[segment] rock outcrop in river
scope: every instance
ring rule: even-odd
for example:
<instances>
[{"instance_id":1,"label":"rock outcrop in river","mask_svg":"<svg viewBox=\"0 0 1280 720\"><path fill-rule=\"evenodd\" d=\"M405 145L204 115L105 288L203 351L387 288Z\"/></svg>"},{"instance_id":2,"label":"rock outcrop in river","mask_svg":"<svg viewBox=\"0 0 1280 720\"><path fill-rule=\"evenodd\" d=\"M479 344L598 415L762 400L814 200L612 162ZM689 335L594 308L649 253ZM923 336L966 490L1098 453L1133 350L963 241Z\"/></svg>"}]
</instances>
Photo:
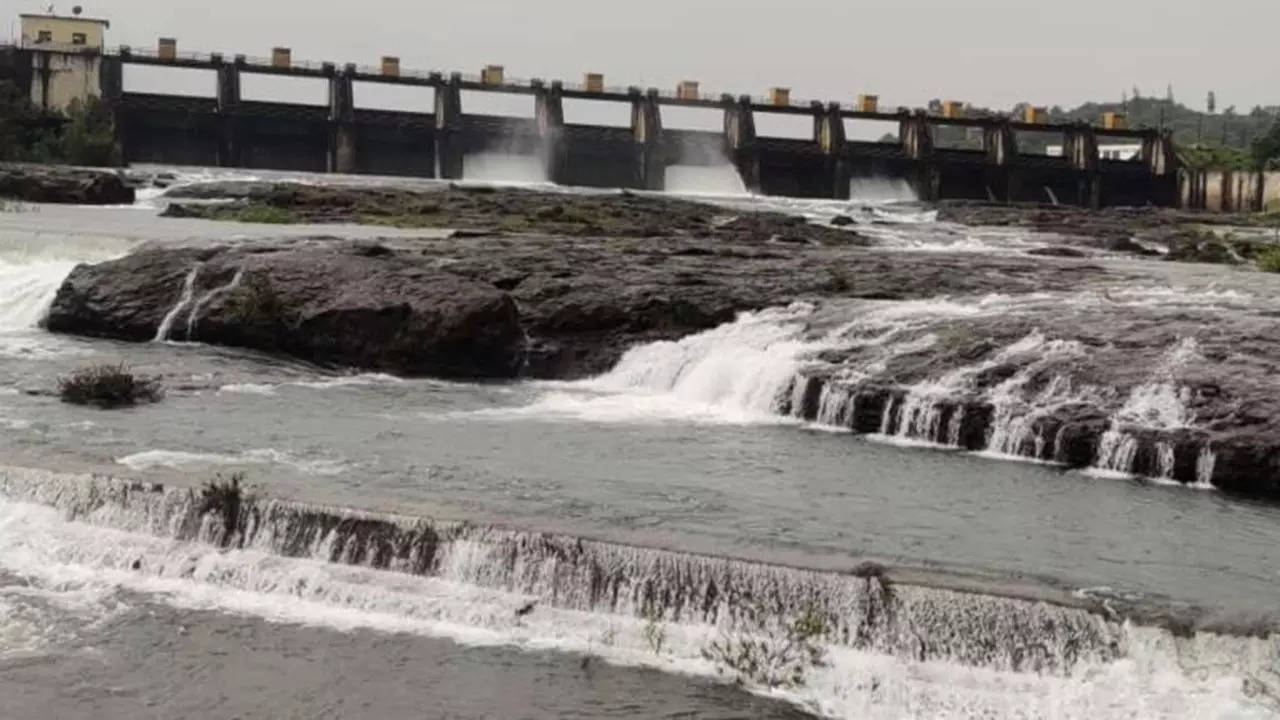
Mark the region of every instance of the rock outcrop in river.
<instances>
[{"instance_id":1,"label":"rock outcrop in river","mask_svg":"<svg viewBox=\"0 0 1280 720\"><path fill-rule=\"evenodd\" d=\"M134 340L187 339L280 352L318 363L444 377L573 379L606 372L638 344L689 338L673 349L667 370L639 372L654 391L680 392L684 377L729 372L725 387L748 387L764 404L753 411L774 412L845 429L969 449L1280 497L1280 348L1271 336L1280 301L1268 294L1270 275L1247 273L1264 287L1256 294L1173 286L1132 264L1107 266L1083 257L895 251L874 248L858 233L779 216L673 201L669 225L656 224L666 201L638 196L588 196L387 190L398 208L416 198L469 230L451 237L389 238L368 245L321 238L181 249L144 248L121 260L74 269L58 293L46 322L52 331ZM733 366L736 349L701 348L691 336L731 322L741 312L786 306L800 301L813 305L782 335L798 349L781 364ZM349 202L371 204L377 191L364 190ZM485 230L477 224L485 218L510 228ZM700 374L698 362L727 363ZM308 194L308 212L325 212Z\"/></svg>"},{"instance_id":2,"label":"rock outcrop in river","mask_svg":"<svg viewBox=\"0 0 1280 720\"><path fill-rule=\"evenodd\" d=\"M324 364L371 368L406 374L451 377L506 377L516 373L525 343L512 297L496 287L433 268L430 264L374 246L356 246L338 243L303 243L271 246L144 250L118 260L74 269L59 291L46 321L50 331L141 341L156 339L192 340L282 352Z\"/></svg>"},{"instance_id":3,"label":"rock outcrop in river","mask_svg":"<svg viewBox=\"0 0 1280 720\"><path fill-rule=\"evenodd\" d=\"M135 191L118 172L54 166L20 165L0 165L0 197L30 202L47 203L104 205L134 203Z\"/></svg>"},{"instance_id":4,"label":"rock outcrop in river","mask_svg":"<svg viewBox=\"0 0 1280 720\"><path fill-rule=\"evenodd\" d=\"M1098 266L1078 261L1046 263L1020 258L988 258L980 268L962 268L972 257L939 255L904 256L865 249L855 243L785 242L771 234L751 231L752 218L741 218L707 230L707 237L621 238L525 236L399 239L359 247L329 239L195 249L141 249L125 259L74 269L58 293L46 322L51 331L142 341L152 339L184 296L184 282L201 262L185 308L177 312L167 337L184 340L192 314L191 337L206 342L281 351L311 361L424 375L578 378L606 371L631 345L680 337L731 321L737 312L823 297L903 299L950 293L1027 292L1043 288L1066 288L1106 274ZM433 331L397 333L396 324L416 322L431 308L450 341L496 357L471 356L465 367L418 358L438 339ZM272 326L239 301L256 282L270 287ZM214 292L230 283L239 269L245 272L237 289ZM477 336L470 346L460 338L469 332ZM523 365L510 360L523 348ZM414 350L413 342L433 341Z\"/></svg>"}]
</instances>

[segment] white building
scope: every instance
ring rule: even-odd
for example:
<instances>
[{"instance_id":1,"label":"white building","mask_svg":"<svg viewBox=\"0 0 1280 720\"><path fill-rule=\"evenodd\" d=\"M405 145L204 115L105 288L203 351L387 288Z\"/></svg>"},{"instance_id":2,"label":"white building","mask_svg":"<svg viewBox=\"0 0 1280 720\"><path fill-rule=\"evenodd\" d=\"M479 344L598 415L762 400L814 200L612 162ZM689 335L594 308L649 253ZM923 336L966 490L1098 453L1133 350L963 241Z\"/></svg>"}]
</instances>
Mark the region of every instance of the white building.
<instances>
[{"instance_id":1,"label":"white building","mask_svg":"<svg viewBox=\"0 0 1280 720\"><path fill-rule=\"evenodd\" d=\"M105 31L110 26L107 20L81 17L78 5L73 16L61 16L50 14L20 14L21 32L21 47L32 52L32 65L31 102L40 108L55 111L65 111L72 101L101 96L101 55L105 45Z\"/></svg>"}]
</instances>

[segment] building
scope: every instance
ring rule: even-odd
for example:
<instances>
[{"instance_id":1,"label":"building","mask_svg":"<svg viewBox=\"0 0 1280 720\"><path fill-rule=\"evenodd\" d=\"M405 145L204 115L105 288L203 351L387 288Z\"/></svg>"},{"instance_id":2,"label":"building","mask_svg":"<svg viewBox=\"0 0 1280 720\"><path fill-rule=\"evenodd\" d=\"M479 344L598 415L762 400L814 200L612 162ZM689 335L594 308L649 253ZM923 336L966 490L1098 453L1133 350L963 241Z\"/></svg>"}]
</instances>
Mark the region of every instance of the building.
<instances>
[{"instance_id":1,"label":"building","mask_svg":"<svg viewBox=\"0 0 1280 720\"><path fill-rule=\"evenodd\" d=\"M99 52L105 47L105 32L109 27L108 20L82 17L77 13L71 16L61 16L49 14L20 14L21 34L21 47L31 49L54 49L65 52L79 50Z\"/></svg>"},{"instance_id":2,"label":"building","mask_svg":"<svg viewBox=\"0 0 1280 720\"><path fill-rule=\"evenodd\" d=\"M109 25L107 20L82 17L78 5L70 17L50 14L24 14L20 16L22 49L30 53L32 67L31 102L44 110L65 111L75 99L81 101L101 95L102 52L105 44L105 32Z\"/></svg>"}]
</instances>

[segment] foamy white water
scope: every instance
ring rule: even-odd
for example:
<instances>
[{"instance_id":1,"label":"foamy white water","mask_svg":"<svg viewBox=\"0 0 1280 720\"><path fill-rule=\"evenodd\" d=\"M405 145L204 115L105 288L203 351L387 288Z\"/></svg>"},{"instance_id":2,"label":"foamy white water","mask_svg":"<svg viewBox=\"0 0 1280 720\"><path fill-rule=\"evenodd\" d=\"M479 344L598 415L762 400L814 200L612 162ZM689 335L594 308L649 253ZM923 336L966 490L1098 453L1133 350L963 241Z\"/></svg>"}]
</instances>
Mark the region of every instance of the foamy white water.
<instances>
[{"instance_id":1,"label":"foamy white water","mask_svg":"<svg viewBox=\"0 0 1280 720\"><path fill-rule=\"evenodd\" d=\"M1138 440L1130 432L1135 429L1160 430L1175 430L1195 427L1196 417L1190 406L1192 398L1190 389L1177 383L1176 374L1184 365L1203 359L1195 338L1184 338L1169 349L1160 365L1153 370L1152 381L1134 388L1124 403L1112 416L1111 426L1100 442L1094 467L1106 475L1123 477L1132 475L1139 447ZM1174 448L1167 444L1158 446L1159 464L1157 479L1171 478L1174 470ZM1197 465L1201 485L1207 485L1213 469L1212 451L1205 448Z\"/></svg>"},{"instance_id":2,"label":"foamy white water","mask_svg":"<svg viewBox=\"0 0 1280 720\"><path fill-rule=\"evenodd\" d=\"M195 339L195 330L201 314L205 307L215 299L231 292L239 286L243 279L244 269L240 267L234 274L232 278L226 285L208 290L195 301L190 310L187 318L185 339L189 341Z\"/></svg>"},{"instance_id":3,"label":"foamy white water","mask_svg":"<svg viewBox=\"0 0 1280 720\"><path fill-rule=\"evenodd\" d=\"M610 662L727 680L733 677L702 653L713 641L752 637L726 620L707 624L682 616L639 617L635 612L570 609L561 604L583 591L548 565L549 558L512 556L499 538L457 541L440 548L439 575L419 576L364 567L359 557L348 557L345 564L328 561L343 540L337 532L316 534L302 557L281 557L272 549L302 528L261 528L247 548L230 550L176 537L178 515L164 519L177 497L147 499L144 494L138 504L104 505L80 521L67 521L56 508L0 498L0 570L27 578L32 591L57 597L91 623L108 617L112 609L95 600L121 587L178 608L255 615L273 622L300 623L339 630L368 629L451 638L459 643L559 650L600 657ZM1180 640L1161 630L1123 626L1122 657L1110 661L1083 659L1068 672L1015 671L936 660L920 663L904 656L825 644L823 665L807 668L803 685L783 692L747 682L749 690L782 698L832 718L1173 718L1264 718L1280 707L1267 690L1280 649L1278 641L1203 634ZM7 616L0 620L0 637L35 651L55 638L43 637L41 623ZM932 632L927 619L933 591L902 589L925 605L919 631ZM503 589L501 579L511 574L519 589ZM200 534L213 531L211 514ZM995 613L1009 603L992 599ZM637 569L651 566L639 556Z\"/></svg>"},{"instance_id":4,"label":"foamy white water","mask_svg":"<svg viewBox=\"0 0 1280 720\"><path fill-rule=\"evenodd\" d=\"M736 168L727 162L723 165L704 166L700 165L676 165L668 166L665 171L665 192L678 195L701 196L746 196L750 195Z\"/></svg>"},{"instance_id":5,"label":"foamy white water","mask_svg":"<svg viewBox=\"0 0 1280 720\"><path fill-rule=\"evenodd\" d=\"M546 184L548 180L543 162L536 156L493 152L470 154L464 157L463 179L469 181L506 184Z\"/></svg>"},{"instance_id":6,"label":"foamy white water","mask_svg":"<svg viewBox=\"0 0 1280 720\"><path fill-rule=\"evenodd\" d=\"M305 473L322 476L336 476L350 469L344 462L336 460L297 457L291 453L269 448L260 448L233 454L204 453L164 450L151 450L132 454L116 459L117 463L134 470L146 470L161 467L180 469L211 467L278 464L292 467Z\"/></svg>"},{"instance_id":7,"label":"foamy white water","mask_svg":"<svg viewBox=\"0 0 1280 720\"><path fill-rule=\"evenodd\" d=\"M910 202L918 200L918 195L907 181L899 178L855 177L850 180L850 196L852 200L867 202Z\"/></svg>"},{"instance_id":8,"label":"foamy white water","mask_svg":"<svg viewBox=\"0 0 1280 720\"><path fill-rule=\"evenodd\" d=\"M277 384L265 383L233 383L221 386L217 391L222 393L271 396L276 394L279 387L295 387L322 390L329 389L356 388L377 385L395 385L407 383L405 379L383 373L361 373L345 376L314 380L299 380ZM422 380L416 382L431 383L436 381Z\"/></svg>"},{"instance_id":9,"label":"foamy white water","mask_svg":"<svg viewBox=\"0 0 1280 720\"><path fill-rule=\"evenodd\" d=\"M765 418L775 416L780 402L798 371L803 355L817 346L802 339L805 321L813 309L810 305L798 304L786 309L743 314L733 323L674 342L662 342L641 346L629 351L611 371L591 383L595 387L608 390L663 394L681 404L740 418Z\"/></svg>"},{"instance_id":10,"label":"foamy white water","mask_svg":"<svg viewBox=\"0 0 1280 720\"><path fill-rule=\"evenodd\" d=\"M75 264L71 262L38 262L14 264L0 260L0 331L25 330L36 327L46 313L59 287Z\"/></svg>"},{"instance_id":11,"label":"foamy white water","mask_svg":"<svg viewBox=\"0 0 1280 720\"><path fill-rule=\"evenodd\" d=\"M171 309L165 315L157 330L154 341L161 342L168 340L170 336L172 328L179 316L191 306L193 299L195 282L198 276L200 265L198 264L193 266L184 279L181 288L180 294Z\"/></svg>"}]
</instances>

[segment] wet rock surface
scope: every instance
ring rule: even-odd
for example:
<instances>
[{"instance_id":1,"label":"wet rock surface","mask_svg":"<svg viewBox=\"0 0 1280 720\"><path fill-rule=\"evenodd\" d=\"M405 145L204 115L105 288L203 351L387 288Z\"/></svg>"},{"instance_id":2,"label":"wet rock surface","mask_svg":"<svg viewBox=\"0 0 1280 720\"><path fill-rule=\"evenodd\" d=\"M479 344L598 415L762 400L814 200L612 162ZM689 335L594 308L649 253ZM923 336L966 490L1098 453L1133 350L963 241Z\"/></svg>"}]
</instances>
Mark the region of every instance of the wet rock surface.
<instances>
[{"instance_id":1,"label":"wet rock surface","mask_svg":"<svg viewBox=\"0 0 1280 720\"><path fill-rule=\"evenodd\" d=\"M486 188L308 188L289 184L223 183L174 189L176 194L205 199L235 197L234 203L178 205L180 213L229 218L246 209L282 209L307 221L368 221L371 211L391 224L463 228L451 237L393 238L362 245L326 238L184 250L142 249L125 259L75 270L59 292L48 321L52 331L148 340L181 301L185 277L199 265L189 308L179 310L172 337L277 351L318 363L453 377L581 378L609 370L629 348L645 342L680 339L731 322L739 313L807 301L818 308L801 323L811 348L791 388L781 388L775 411L863 433L880 433L963 448L1280 498L1279 341L1273 338L1280 307L1272 296L1173 290L1134 264L1105 263L1096 253L1107 248L1134 255L1176 256L1176 246L1150 249L1190 227L1185 217L1165 210L1084 210L953 204L938 211L947 222L1026 228L1051 240L1023 254L895 251L873 245L865 234L786 216L629 194L566 195Z\"/></svg>"},{"instance_id":2,"label":"wet rock surface","mask_svg":"<svg viewBox=\"0 0 1280 720\"><path fill-rule=\"evenodd\" d=\"M935 295L1065 289L1108 274L1096 265L1078 262L1048 266L1019 258L992 258L980 268L961 269L971 258L946 255L903 256L849 244L823 245L781 243L768 234L741 233L734 238L592 238L529 236L402 239L357 245L328 238L199 249L142 249L121 260L75 269L60 289L47 321L52 331L143 341L153 339L167 314L181 301L185 277L200 264L189 307L177 315L173 338L183 340L192 307L200 305L192 336L206 342L282 351L311 361L422 374L504 377L578 378L608 370L627 348L642 342L677 338L731 321L736 313L805 299L836 298L918 299ZM419 312L418 302L443 306L451 337L465 335L470 322L481 346L509 358L515 329L528 335L519 364L497 359L443 372L434 364L417 360L406 344L393 351L377 346L395 339L394 324ZM332 324L339 317L386 324L379 334L356 333L361 349L338 350L330 344L346 334ZM239 301L257 282L272 289L279 326L269 324ZM234 290L213 292L231 283L238 269L245 273ZM486 311L473 316L472 298ZM310 340L318 332L332 340ZM496 321L497 339L488 329Z\"/></svg>"},{"instance_id":3,"label":"wet rock surface","mask_svg":"<svg viewBox=\"0 0 1280 720\"><path fill-rule=\"evenodd\" d=\"M905 314L890 304L820 308L813 317L854 318L820 341L822 348L800 376L785 409L795 416L864 433L875 433L1104 471L1221 488L1245 494L1280 499L1280 337L1275 335L1274 305L1251 298L1148 290L1100 290L941 303L931 313ZM816 328L830 327L831 320L816 320Z\"/></svg>"},{"instance_id":4,"label":"wet rock surface","mask_svg":"<svg viewBox=\"0 0 1280 720\"><path fill-rule=\"evenodd\" d=\"M549 193L516 188L444 185L422 188L316 186L285 182L225 181L174 187L165 193L168 199L229 200L221 203L172 203L165 209L166 216L223 220L253 220L264 217L283 222L330 223L355 223L401 227L447 228L485 234L542 234L565 237L658 237L677 236L725 239L750 239L764 236L785 243L868 244L853 232L808 224L802 218L779 213L737 213L708 204L623 192L604 192L579 194Z\"/></svg>"},{"instance_id":5,"label":"wet rock surface","mask_svg":"<svg viewBox=\"0 0 1280 720\"><path fill-rule=\"evenodd\" d=\"M1044 255L1068 255L1076 248L1088 248L1178 261L1229 264L1241 264L1251 261L1260 250L1280 242L1280 216L1193 212L1167 208L1108 208L1096 211L1070 206L960 202L945 202L938 205L938 220L974 227L1020 228L1060 239L1059 246L1032 251Z\"/></svg>"},{"instance_id":6,"label":"wet rock surface","mask_svg":"<svg viewBox=\"0 0 1280 720\"><path fill-rule=\"evenodd\" d=\"M74 269L58 292L46 322L50 331L145 342L159 336L282 352L322 364L372 368L413 375L453 377L503 377L513 375L520 362L524 341L514 301L502 290L430 267L427 263L372 246L332 242L187 249L145 249L119 260Z\"/></svg>"},{"instance_id":7,"label":"wet rock surface","mask_svg":"<svg viewBox=\"0 0 1280 720\"><path fill-rule=\"evenodd\" d=\"M129 204L135 201L135 191L120 174L111 171L52 166L22 165L0 165L0 197L30 202L69 204Z\"/></svg>"}]
</instances>

